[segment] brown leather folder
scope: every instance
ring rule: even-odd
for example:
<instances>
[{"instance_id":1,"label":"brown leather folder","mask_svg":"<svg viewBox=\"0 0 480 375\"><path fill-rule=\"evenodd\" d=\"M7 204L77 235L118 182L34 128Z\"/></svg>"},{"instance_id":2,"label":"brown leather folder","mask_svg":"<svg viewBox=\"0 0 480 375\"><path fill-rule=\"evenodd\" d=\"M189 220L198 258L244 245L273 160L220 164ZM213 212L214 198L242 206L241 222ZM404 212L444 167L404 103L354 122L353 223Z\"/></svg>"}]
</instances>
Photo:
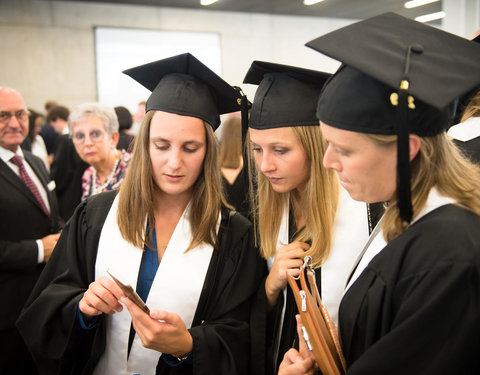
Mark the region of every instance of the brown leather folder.
<instances>
[{"instance_id":1,"label":"brown leather folder","mask_svg":"<svg viewBox=\"0 0 480 375\"><path fill-rule=\"evenodd\" d=\"M307 256L301 269L300 275L297 280L292 276L288 274L288 282L293 293L304 326L308 335L304 335L310 350L312 351L316 361L323 375L341 375L345 373L346 369L345 360L339 343L337 331L334 323L329 316L327 309L322 305L315 279L315 274L311 265L311 257Z\"/></svg>"}]
</instances>

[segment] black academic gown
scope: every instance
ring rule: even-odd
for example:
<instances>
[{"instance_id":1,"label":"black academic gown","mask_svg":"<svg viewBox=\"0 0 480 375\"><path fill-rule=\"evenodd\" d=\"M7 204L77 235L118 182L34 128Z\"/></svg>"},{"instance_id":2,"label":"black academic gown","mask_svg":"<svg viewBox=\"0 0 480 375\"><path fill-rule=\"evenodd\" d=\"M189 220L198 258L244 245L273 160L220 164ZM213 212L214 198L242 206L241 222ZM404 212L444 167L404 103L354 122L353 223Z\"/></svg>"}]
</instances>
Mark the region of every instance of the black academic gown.
<instances>
[{"instance_id":1,"label":"black academic gown","mask_svg":"<svg viewBox=\"0 0 480 375\"><path fill-rule=\"evenodd\" d=\"M102 227L116 193L112 191L96 195L80 204L70 222L66 225L55 251L26 305L17 325L43 374L91 374L106 347L105 320L101 315L96 327L90 331L82 331L78 326L77 308L79 302L90 283L94 281L97 248ZM220 230L220 250L214 250L190 332L193 338L193 363L170 368L160 357L156 374L250 374L249 354L250 348L248 322L252 297L258 289L264 264L253 245L251 224L239 214L232 214L229 219L228 228Z\"/></svg>"},{"instance_id":2,"label":"black academic gown","mask_svg":"<svg viewBox=\"0 0 480 375\"><path fill-rule=\"evenodd\" d=\"M231 185L222 174L222 181L224 188L227 201L230 204L241 214L246 217L250 217L250 208L248 196L248 180L246 168L242 168L234 182Z\"/></svg>"},{"instance_id":3,"label":"black academic gown","mask_svg":"<svg viewBox=\"0 0 480 375\"><path fill-rule=\"evenodd\" d=\"M389 243L368 265L343 298L339 313L341 342L347 363L347 375L363 374L436 374L480 374L480 217L468 211L453 205L446 205L428 213L401 235Z\"/></svg>"},{"instance_id":4,"label":"black academic gown","mask_svg":"<svg viewBox=\"0 0 480 375\"><path fill-rule=\"evenodd\" d=\"M456 139L453 140L454 144L474 163L475 163L480 166L480 136L475 138L474 138L464 142Z\"/></svg>"}]
</instances>

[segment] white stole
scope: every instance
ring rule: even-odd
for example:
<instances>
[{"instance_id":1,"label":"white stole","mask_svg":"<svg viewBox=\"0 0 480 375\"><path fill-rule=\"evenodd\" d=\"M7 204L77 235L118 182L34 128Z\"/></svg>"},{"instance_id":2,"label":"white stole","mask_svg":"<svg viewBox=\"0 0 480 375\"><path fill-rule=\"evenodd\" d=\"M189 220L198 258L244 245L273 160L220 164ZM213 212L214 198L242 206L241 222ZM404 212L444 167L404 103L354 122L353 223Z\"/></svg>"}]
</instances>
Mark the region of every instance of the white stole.
<instances>
[{"instance_id":1,"label":"white stole","mask_svg":"<svg viewBox=\"0 0 480 375\"><path fill-rule=\"evenodd\" d=\"M338 313L340 302L342 298L347 280L353 265L361 251L369 236L369 227L366 203L353 200L345 189L339 185L339 196L338 205L334 221L332 243L329 257L322 266L321 271L321 291L322 303L327 309L331 318L338 327Z\"/></svg>"},{"instance_id":2,"label":"white stole","mask_svg":"<svg viewBox=\"0 0 480 375\"><path fill-rule=\"evenodd\" d=\"M451 137L460 141L465 142L480 136L480 117L470 117L465 121L461 123L454 125L448 130L447 134Z\"/></svg>"},{"instance_id":3,"label":"white stole","mask_svg":"<svg viewBox=\"0 0 480 375\"><path fill-rule=\"evenodd\" d=\"M149 293L146 303L150 309L159 309L178 314L182 319L187 328L191 327L213 251L212 246L203 244L184 253L192 238L188 216L189 206L187 206L174 231L160 263ZM161 353L143 347L137 334L134 339L127 362L128 339L132 320L128 311L125 307L122 312L105 316L107 330L106 349L94 371L94 375L125 375L130 374L153 375ZM135 290L137 281L143 250L132 245L124 240L117 226L118 195L114 201L104 224L99 242L96 262L95 279L106 275L108 269L123 282L131 285Z\"/></svg>"},{"instance_id":4,"label":"white stole","mask_svg":"<svg viewBox=\"0 0 480 375\"><path fill-rule=\"evenodd\" d=\"M384 238L383 233L380 226L382 222L379 222L374 230L371 234L369 239L369 243L366 244L362 254L357 258L357 262L356 266L352 267L352 275L345 288L344 295L356 280L367 266L370 261L381 251L384 249L387 244Z\"/></svg>"},{"instance_id":5,"label":"white stole","mask_svg":"<svg viewBox=\"0 0 480 375\"><path fill-rule=\"evenodd\" d=\"M374 237L358 264L345 290L345 294L351 286L358 278L374 257L384 249L388 245L384 239L383 231L380 231L372 233ZM414 219L410 225L411 225L430 212L444 205L455 203L455 200L449 197L443 196L438 192L437 188L433 187L430 191L425 206Z\"/></svg>"}]
</instances>

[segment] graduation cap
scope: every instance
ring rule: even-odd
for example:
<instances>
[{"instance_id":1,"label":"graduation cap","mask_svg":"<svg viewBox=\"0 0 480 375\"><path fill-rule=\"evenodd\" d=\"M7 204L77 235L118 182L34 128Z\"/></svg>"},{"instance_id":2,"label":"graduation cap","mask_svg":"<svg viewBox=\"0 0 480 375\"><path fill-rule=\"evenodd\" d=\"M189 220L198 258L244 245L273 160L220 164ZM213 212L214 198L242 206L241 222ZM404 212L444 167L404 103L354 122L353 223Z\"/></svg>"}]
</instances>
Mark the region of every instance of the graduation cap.
<instances>
[{"instance_id":1,"label":"graduation cap","mask_svg":"<svg viewBox=\"0 0 480 375\"><path fill-rule=\"evenodd\" d=\"M306 45L344 63L325 86L318 103L317 116L323 122L331 126L358 132L377 134L394 134L398 136L397 190L401 218L409 223L412 218L409 151L408 135L412 133L422 136L430 136L441 133L450 125L454 115L454 101L480 84L480 45L454 35L392 13L387 13L348 26L310 41Z\"/></svg>"},{"instance_id":2,"label":"graduation cap","mask_svg":"<svg viewBox=\"0 0 480 375\"><path fill-rule=\"evenodd\" d=\"M260 85L256 91L250 115L249 127L256 129L264 129L295 126L318 126L319 122L316 116L317 101L324 83L332 74L291 66L260 61L254 61L244 79L244 83Z\"/></svg>"},{"instance_id":3,"label":"graduation cap","mask_svg":"<svg viewBox=\"0 0 480 375\"><path fill-rule=\"evenodd\" d=\"M205 65L189 53L185 53L136 67L128 69L123 72L141 84L152 92L146 103L146 112L153 110L158 110L181 115L195 117L203 120L210 124L214 130L220 125L220 114L238 111L245 107L247 100L244 94L238 89L231 86Z\"/></svg>"}]
</instances>

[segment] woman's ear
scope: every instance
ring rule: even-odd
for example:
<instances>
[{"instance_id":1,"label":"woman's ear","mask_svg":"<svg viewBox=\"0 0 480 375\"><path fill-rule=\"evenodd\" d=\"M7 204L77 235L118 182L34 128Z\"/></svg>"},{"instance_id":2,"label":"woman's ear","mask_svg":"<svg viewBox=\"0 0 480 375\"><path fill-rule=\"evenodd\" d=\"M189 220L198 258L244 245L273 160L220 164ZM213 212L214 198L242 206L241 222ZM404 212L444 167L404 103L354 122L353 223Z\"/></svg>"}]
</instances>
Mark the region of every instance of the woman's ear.
<instances>
[{"instance_id":1,"label":"woman's ear","mask_svg":"<svg viewBox=\"0 0 480 375\"><path fill-rule=\"evenodd\" d=\"M411 161L415 158L419 151L421 145L421 141L420 137L414 134L410 134L409 137L409 160Z\"/></svg>"},{"instance_id":2,"label":"woman's ear","mask_svg":"<svg viewBox=\"0 0 480 375\"><path fill-rule=\"evenodd\" d=\"M119 132L116 132L112 134L112 145L116 147L118 143L119 139Z\"/></svg>"}]
</instances>

